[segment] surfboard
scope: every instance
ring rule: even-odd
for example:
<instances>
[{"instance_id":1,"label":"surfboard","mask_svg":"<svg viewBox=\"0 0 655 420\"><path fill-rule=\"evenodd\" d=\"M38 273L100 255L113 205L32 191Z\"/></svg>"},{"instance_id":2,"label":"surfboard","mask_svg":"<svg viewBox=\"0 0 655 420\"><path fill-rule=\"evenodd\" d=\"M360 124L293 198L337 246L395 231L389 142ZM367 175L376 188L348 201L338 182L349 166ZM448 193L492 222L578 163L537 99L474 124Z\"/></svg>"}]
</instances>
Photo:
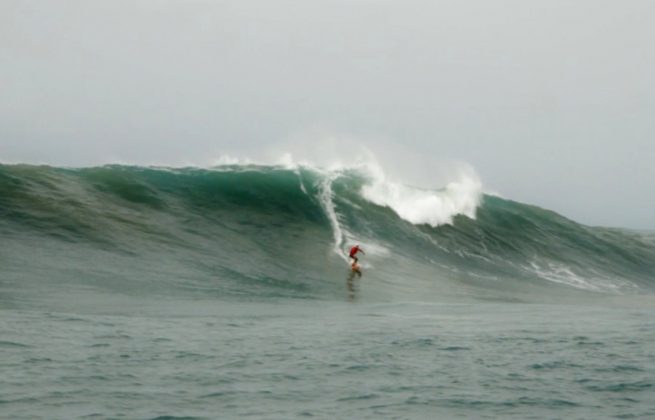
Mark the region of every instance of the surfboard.
<instances>
[{"instance_id":1,"label":"surfboard","mask_svg":"<svg viewBox=\"0 0 655 420\"><path fill-rule=\"evenodd\" d=\"M359 276L363 276L362 275L361 267L358 264L354 263L351 266L351 270L352 272L358 274Z\"/></svg>"}]
</instances>

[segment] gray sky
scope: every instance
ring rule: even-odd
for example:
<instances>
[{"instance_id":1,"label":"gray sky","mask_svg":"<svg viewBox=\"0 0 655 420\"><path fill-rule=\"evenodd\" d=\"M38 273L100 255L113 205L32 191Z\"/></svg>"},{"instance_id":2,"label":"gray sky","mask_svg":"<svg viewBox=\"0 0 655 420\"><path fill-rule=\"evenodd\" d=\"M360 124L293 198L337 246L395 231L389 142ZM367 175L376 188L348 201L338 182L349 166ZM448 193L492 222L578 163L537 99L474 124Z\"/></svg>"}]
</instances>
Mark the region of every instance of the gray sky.
<instances>
[{"instance_id":1,"label":"gray sky","mask_svg":"<svg viewBox=\"0 0 655 420\"><path fill-rule=\"evenodd\" d=\"M363 144L380 156L393 156L407 165L419 155L423 165L454 160L466 161L476 169L486 187L507 197L552 209L584 223L655 229L655 1L514 0L392 1L382 0L142 1L22 1L0 0L0 161L45 163L77 166L116 162L150 164L206 164L224 154L257 158L301 141L311 145L331 137Z\"/></svg>"}]
</instances>

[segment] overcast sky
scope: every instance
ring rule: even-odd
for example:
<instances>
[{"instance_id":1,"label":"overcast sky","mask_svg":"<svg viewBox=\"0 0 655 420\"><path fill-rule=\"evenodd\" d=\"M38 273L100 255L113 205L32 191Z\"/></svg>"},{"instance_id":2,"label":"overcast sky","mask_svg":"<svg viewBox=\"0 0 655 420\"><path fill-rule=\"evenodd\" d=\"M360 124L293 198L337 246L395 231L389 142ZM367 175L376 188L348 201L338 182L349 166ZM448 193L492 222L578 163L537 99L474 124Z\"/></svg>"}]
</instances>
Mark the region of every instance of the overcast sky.
<instances>
[{"instance_id":1,"label":"overcast sky","mask_svg":"<svg viewBox=\"0 0 655 420\"><path fill-rule=\"evenodd\" d=\"M655 2L650 0L607 1L511 0L449 1L323 0L56 1L0 0L0 161L81 166L115 162L149 164L208 164L223 154L256 158L299 142L310 144L332 138L365 145L381 157L392 153L406 164L417 156L425 162L465 161L475 167L485 187L506 197L552 209L583 223L655 229Z\"/></svg>"}]
</instances>

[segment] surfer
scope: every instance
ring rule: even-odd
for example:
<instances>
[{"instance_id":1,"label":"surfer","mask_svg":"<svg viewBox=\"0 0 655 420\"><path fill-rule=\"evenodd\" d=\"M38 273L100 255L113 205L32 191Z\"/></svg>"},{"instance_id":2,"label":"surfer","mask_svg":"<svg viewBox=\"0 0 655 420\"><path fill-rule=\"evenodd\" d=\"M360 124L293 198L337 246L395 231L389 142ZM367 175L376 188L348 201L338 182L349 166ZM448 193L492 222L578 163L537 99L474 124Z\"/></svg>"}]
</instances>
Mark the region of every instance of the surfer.
<instances>
[{"instance_id":1,"label":"surfer","mask_svg":"<svg viewBox=\"0 0 655 420\"><path fill-rule=\"evenodd\" d=\"M361 277L362 274L358 263L358 259L356 255L359 251L360 252L364 254L366 253L358 246L360 245L356 245L351 248L349 253L349 257L351 261L351 267L352 273L359 275Z\"/></svg>"},{"instance_id":2,"label":"surfer","mask_svg":"<svg viewBox=\"0 0 655 420\"><path fill-rule=\"evenodd\" d=\"M349 256L351 264L351 270L347 279L347 285L349 300L354 301L356 296L357 288L354 281L356 277L362 277L362 273L360 267L358 263L357 253L359 252L366 253L358 246L360 245L355 245L350 249Z\"/></svg>"},{"instance_id":3,"label":"surfer","mask_svg":"<svg viewBox=\"0 0 655 420\"><path fill-rule=\"evenodd\" d=\"M358 259L356 255L359 251L360 252L364 254L366 253L358 246L360 245L354 245L350 250L349 254L349 258L353 260L352 265L352 266L356 266L358 261Z\"/></svg>"}]
</instances>

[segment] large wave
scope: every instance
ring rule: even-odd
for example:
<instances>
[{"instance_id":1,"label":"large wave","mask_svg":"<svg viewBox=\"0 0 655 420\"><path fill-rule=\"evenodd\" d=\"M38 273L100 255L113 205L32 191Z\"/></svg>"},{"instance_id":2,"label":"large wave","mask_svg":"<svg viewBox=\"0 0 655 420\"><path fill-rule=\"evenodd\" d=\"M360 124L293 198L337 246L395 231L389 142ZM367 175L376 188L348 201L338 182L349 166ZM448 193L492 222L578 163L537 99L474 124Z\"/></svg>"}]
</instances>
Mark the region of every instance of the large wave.
<instances>
[{"instance_id":1,"label":"large wave","mask_svg":"<svg viewBox=\"0 0 655 420\"><path fill-rule=\"evenodd\" d=\"M367 253L363 259L368 296L374 299L513 299L540 300L544 296L569 296L573 292L617 294L651 293L654 285L655 251L651 234L581 225L550 211L482 193L480 180L472 173L463 173L439 189L417 188L388 179L383 172L355 166L328 170L305 165L277 166L228 164L209 169L112 166L77 169L22 165L0 165L0 233L3 239L0 273L5 288L18 284L57 291L63 284L127 294L187 293L207 297L278 297L328 298L341 294L347 269L345 252L350 245L360 243Z\"/></svg>"}]
</instances>

